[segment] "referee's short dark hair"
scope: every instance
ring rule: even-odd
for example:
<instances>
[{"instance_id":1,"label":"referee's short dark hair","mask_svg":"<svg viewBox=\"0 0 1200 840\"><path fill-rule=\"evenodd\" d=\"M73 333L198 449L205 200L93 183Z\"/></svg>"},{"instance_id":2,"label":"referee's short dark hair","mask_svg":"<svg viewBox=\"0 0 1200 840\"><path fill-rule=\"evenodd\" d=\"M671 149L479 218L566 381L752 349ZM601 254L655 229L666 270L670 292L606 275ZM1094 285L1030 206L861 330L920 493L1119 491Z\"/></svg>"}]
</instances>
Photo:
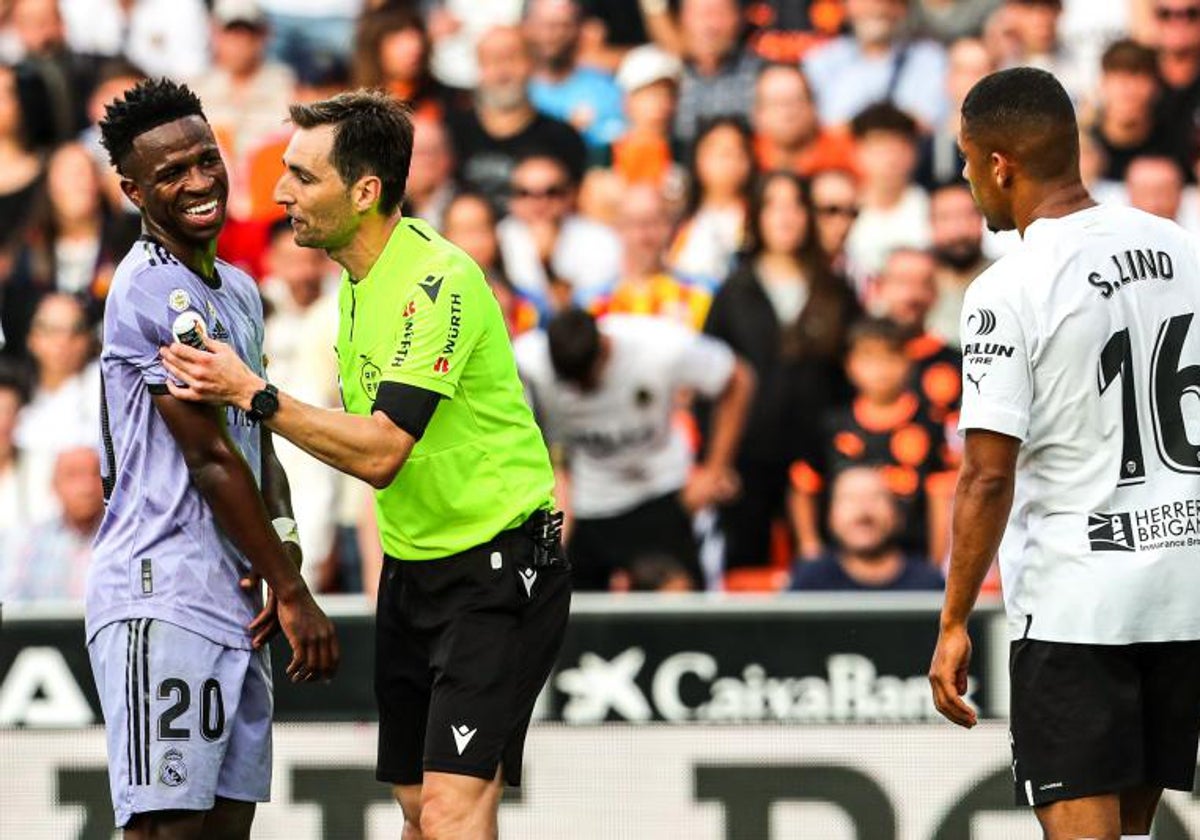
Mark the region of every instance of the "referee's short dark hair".
<instances>
[{"instance_id":1,"label":"referee's short dark hair","mask_svg":"<svg viewBox=\"0 0 1200 840\"><path fill-rule=\"evenodd\" d=\"M582 386L588 382L601 351L600 335L596 319L589 313L579 308L569 308L554 316L546 327L551 363L558 378Z\"/></svg>"},{"instance_id":2,"label":"referee's short dark hair","mask_svg":"<svg viewBox=\"0 0 1200 840\"><path fill-rule=\"evenodd\" d=\"M368 174L378 177L381 184L379 208L382 214L391 216L403 199L412 154L414 130L411 110L405 103L380 89L361 89L339 94L329 99L307 104L296 104L289 107L291 121L303 130L330 124L335 131L331 162L344 183L349 186Z\"/></svg>"},{"instance_id":3,"label":"referee's short dark hair","mask_svg":"<svg viewBox=\"0 0 1200 840\"><path fill-rule=\"evenodd\" d=\"M977 82L967 95L961 109L963 134L986 152L1000 151L1018 160L1031 177L1041 179L1078 176L1079 140L1075 111L1069 96L1061 84L1051 73L1033 67L1015 67L990 74Z\"/></svg>"}]
</instances>

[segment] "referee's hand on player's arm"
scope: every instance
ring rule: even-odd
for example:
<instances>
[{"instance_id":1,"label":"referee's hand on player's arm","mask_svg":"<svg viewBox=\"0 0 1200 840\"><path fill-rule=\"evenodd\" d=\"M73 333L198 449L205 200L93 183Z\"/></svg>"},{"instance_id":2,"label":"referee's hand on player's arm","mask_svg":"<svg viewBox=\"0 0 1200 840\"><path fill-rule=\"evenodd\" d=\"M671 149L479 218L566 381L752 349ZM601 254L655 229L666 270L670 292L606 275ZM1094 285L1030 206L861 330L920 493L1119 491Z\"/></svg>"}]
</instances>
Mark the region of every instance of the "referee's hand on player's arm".
<instances>
[{"instance_id":1,"label":"referee's hand on player's arm","mask_svg":"<svg viewBox=\"0 0 1200 840\"><path fill-rule=\"evenodd\" d=\"M939 636L930 668L929 675L935 706L942 715L952 722L965 728L971 728L977 724L977 713L963 698L968 688L968 668L971 656L971 641L965 624L943 624Z\"/></svg>"},{"instance_id":2,"label":"referee's hand on player's arm","mask_svg":"<svg viewBox=\"0 0 1200 840\"><path fill-rule=\"evenodd\" d=\"M168 373L187 386L180 387L168 377L167 384L169 392L178 399L239 406L245 408L250 396L263 387L263 380L249 368L230 345L202 334L205 350L199 350L176 341L168 346L160 348L159 354Z\"/></svg>"}]
</instances>

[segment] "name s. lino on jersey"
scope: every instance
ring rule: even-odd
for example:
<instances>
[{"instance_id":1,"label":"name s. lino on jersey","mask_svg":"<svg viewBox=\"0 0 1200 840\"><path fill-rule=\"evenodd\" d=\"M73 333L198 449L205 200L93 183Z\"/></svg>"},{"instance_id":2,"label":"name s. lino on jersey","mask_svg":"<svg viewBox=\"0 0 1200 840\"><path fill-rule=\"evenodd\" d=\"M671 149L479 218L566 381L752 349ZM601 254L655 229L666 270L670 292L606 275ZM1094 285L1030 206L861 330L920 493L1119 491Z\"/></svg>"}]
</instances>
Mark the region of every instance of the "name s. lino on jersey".
<instances>
[{"instance_id":1,"label":"name s. lino on jersey","mask_svg":"<svg viewBox=\"0 0 1200 840\"><path fill-rule=\"evenodd\" d=\"M1200 543L1200 334L1193 322L1200 305L1200 254L1196 241L1177 226L1138 211L1101 205L1057 219L1038 219L1025 230L1025 247L992 265L968 289L962 319L964 370L972 386L964 391L960 429L982 429L1021 438L1012 515L999 551L1013 637L1082 644L1132 644L1200 637L1200 613L1167 602L1166 594L1200 589Z\"/></svg>"}]
</instances>

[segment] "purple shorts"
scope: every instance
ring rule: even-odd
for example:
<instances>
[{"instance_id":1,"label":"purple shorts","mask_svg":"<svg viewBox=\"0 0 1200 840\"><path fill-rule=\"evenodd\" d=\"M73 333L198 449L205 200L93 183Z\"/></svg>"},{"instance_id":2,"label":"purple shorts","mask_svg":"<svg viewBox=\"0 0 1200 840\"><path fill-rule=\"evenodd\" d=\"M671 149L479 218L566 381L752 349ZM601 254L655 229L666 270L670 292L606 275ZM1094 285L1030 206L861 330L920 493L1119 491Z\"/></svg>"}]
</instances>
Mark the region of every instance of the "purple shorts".
<instances>
[{"instance_id":1,"label":"purple shorts","mask_svg":"<svg viewBox=\"0 0 1200 840\"><path fill-rule=\"evenodd\" d=\"M113 622L99 630L87 646L105 720L110 781L116 825L122 828L135 814L160 810L211 810L216 797L260 803L269 799L272 761L271 726L273 700L268 649L256 651L226 647L174 624L144 618Z\"/></svg>"}]
</instances>

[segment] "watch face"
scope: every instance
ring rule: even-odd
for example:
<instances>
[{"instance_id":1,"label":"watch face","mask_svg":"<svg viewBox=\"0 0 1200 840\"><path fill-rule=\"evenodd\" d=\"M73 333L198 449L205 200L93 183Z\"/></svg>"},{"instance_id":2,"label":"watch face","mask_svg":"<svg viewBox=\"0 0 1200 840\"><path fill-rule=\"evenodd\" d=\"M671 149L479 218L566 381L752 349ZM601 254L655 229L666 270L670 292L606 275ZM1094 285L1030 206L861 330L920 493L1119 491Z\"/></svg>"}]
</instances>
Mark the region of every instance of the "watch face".
<instances>
[{"instance_id":1,"label":"watch face","mask_svg":"<svg viewBox=\"0 0 1200 840\"><path fill-rule=\"evenodd\" d=\"M257 392L252 399L251 407L252 411L264 418L269 417L278 409L278 399L275 394L267 390Z\"/></svg>"}]
</instances>

